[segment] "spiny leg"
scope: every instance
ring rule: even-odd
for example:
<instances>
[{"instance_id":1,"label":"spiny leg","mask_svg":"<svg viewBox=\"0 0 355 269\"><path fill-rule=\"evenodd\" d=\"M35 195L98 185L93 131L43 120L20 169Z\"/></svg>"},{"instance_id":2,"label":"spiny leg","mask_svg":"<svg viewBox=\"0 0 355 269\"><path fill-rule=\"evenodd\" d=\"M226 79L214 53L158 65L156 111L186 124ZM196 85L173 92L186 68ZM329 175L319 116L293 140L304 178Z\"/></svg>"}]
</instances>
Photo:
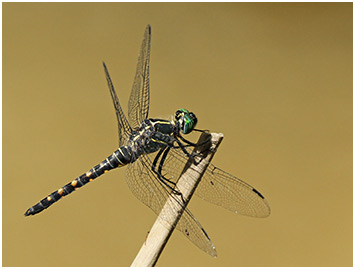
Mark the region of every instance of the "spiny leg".
<instances>
[{"instance_id":1,"label":"spiny leg","mask_svg":"<svg viewBox=\"0 0 355 269\"><path fill-rule=\"evenodd\" d=\"M186 139L180 134L176 135L178 136L178 139L179 137L182 141L191 146L198 147L196 146L201 146L209 142L210 140L211 139L207 139L201 143L194 143Z\"/></svg>"},{"instance_id":2,"label":"spiny leg","mask_svg":"<svg viewBox=\"0 0 355 269\"><path fill-rule=\"evenodd\" d=\"M170 147L168 147L165 149L160 161L158 171L158 175L160 175L166 180L171 183L176 187L176 183L173 182L169 180L163 176L162 175L162 169L165 162L168 154L170 150ZM183 202L184 200L184 198L181 192L175 189L171 189L173 193L180 196L182 200Z\"/></svg>"},{"instance_id":3,"label":"spiny leg","mask_svg":"<svg viewBox=\"0 0 355 269\"><path fill-rule=\"evenodd\" d=\"M192 131L195 131L205 133L210 131L206 129L204 130L194 128Z\"/></svg>"},{"instance_id":4,"label":"spiny leg","mask_svg":"<svg viewBox=\"0 0 355 269\"><path fill-rule=\"evenodd\" d=\"M160 156L163 154L163 156L164 156L163 152L167 150L169 151L169 147L167 146L165 146L159 151L154 160L152 166L152 170L157 176L160 182L161 182L166 186L175 194L180 194L180 192L179 192L172 187L166 182L168 182L175 187L176 185L177 184L173 182L161 174L162 165L163 165L160 160L158 171L156 169L156 165ZM166 152L164 159L165 161L166 157L167 153Z\"/></svg>"},{"instance_id":5,"label":"spiny leg","mask_svg":"<svg viewBox=\"0 0 355 269\"><path fill-rule=\"evenodd\" d=\"M184 147L192 146L197 147L203 146L205 144L211 141L209 140L211 139L206 139L206 140L200 143L194 143L188 140L181 136L181 134L178 134L176 138L176 140L180 139L185 143L188 145L181 145L183 144L179 141L177 141L179 145L179 147L184 151L185 155L186 153L183 148ZM203 153L208 150L209 150L209 148L203 151L198 154L195 154L197 153L186 155L189 157L196 156Z\"/></svg>"},{"instance_id":6,"label":"spiny leg","mask_svg":"<svg viewBox=\"0 0 355 269\"><path fill-rule=\"evenodd\" d=\"M160 149L158 153L154 159L152 166L152 170L155 172L156 165L158 160L160 157L160 155L165 151L163 150L167 147L164 147Z\"/></svg>"},{"instance_id":7,"label":"spiny leg","mask_svg":"<svg viewBox=\"0 0 355 269\"><path fill-rule=\"evenodd\" d=\"M175 140L177 142L178 146L178 148L180 148L188 158L192 157L192 154L191 154L185 149L187 146L182 144L182 143L178 138L177 136ZM193 146L194 145L190 145L188 146Z\"/></svg>"},{"instance_id":8,"label":"spiny leg","mask_svg":"<svg viewBox=\"0 0 355 269\"><path fill-rule=\"evenodd\" d=\"M191 146L194 146L195 147L199 145L196 143L194 143L186 139L180 134L178 134L177 137L179 138L185 143Z\"/></svg>"}]
</instances>

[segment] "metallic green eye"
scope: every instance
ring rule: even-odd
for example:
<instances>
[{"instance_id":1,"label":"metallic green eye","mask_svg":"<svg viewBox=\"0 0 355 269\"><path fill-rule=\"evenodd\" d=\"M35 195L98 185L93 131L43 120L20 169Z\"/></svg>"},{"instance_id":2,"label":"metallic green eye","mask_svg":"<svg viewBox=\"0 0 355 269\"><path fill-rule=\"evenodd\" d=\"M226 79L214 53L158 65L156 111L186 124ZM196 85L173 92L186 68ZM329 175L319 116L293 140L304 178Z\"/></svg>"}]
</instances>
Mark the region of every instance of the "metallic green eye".
<instances>
[{"instance_id":1,"label":"metallic green eye","mask_svg":"<svg viewBox=\"0 0 355 269\"><path fill-rule=\"evenodd\" d=\"M194 113L187 111L189 110L184 109L180 109L176 112L175 116L176 120L180 123L180 127L183 133L186 134L190 133L193 129L197 123L197 119Z\"/></svg>"},{"instance_id":2,"label":"metallic green eye","mask_svg":"<svg viewBox=\"0 0 355 269\"><path fill-rule=\"evenodd\" d=\"M185 115L185 119L184 134L187 134L191 132L196 125L197 123L197 118L194 114L194 113L191 112Z\"/></svg>"},{"instance_id":3,"label":"metallic green eye","mask_svg":"<svg viewBox=\"0 0 355 269\"><path fill-rule=\"evenodd\" d=\"M179 109L178 111L177 109L175 116L176 120L180 120L178 119L181 118L183 116L185 115L183 114L188 114L189 112L185 109Z\"/></svg>"}]
</instances>

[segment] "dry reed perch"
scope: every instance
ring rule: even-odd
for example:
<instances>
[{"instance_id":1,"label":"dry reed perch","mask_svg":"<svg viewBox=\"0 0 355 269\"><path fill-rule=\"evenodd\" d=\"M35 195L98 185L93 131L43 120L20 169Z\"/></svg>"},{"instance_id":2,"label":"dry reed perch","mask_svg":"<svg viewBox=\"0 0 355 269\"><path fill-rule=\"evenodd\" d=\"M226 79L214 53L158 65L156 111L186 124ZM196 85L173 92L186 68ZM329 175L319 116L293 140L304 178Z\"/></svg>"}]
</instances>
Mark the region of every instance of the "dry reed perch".
<instances>
[{"instance_id":1,"label":"dry reed perch","mask_svg":"<svg viewBox=\"0 0 355 269\"><path fill-rule=\"evenodd\" d=\"M160 214L151 229L147 237L135 259L131 265L133 267L142 267L155 266L156 263L166 244L181 216L184 210L178 210L181 212L173 212L173 216L169 216L169 220L174 219L173 223L169 223L160 217L160 215L166 216L167 212L171 215L171 210L166 210L167 207L171 207L171 204L177 205L178 208L185 209L201 179L207 167L223 138L223 134L210 133L202 133L198 142L198 146L193 151L201 154L193 159L196 159L196 164L189 160L184 169L176 186L183 197L182 200L180 195L174 194L170 195L175 197L170 197L162 209ZM207 139L211 142L200 144Z\"/></svg>"}]
</instances>

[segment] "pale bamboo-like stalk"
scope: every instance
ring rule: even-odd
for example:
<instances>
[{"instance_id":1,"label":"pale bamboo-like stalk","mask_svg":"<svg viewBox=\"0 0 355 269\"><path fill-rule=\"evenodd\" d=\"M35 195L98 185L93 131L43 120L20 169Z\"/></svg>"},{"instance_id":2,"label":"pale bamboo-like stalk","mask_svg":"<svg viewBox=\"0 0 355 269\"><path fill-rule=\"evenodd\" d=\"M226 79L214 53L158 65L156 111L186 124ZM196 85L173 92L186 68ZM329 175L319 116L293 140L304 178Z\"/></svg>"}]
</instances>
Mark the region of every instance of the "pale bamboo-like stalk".
<instances>
[{"instance_id":1,"label":"pale bamboo-like stalk","mask_svg":"<svg viewBox=\"0 0 355 269\"><path fill-rule=\"evenodd\" d=\"M193 151L201 154L194 158L194 162L190 160L185 166L176 186L177 190L183 195L183 200L180 195L175 194L171 194L151 229L147 237L135 259L131 265L131 267L150 267L155 265L183 212L190 200L212 158L223 138L223 134L210 133L202 133L197 144L199 145ZM171 207L176 208L182 208L176 212L171 212ZM203 143L208 139L209 143ZM166 222L167 217L170 221Z\"/></svg>"}]
</instances>

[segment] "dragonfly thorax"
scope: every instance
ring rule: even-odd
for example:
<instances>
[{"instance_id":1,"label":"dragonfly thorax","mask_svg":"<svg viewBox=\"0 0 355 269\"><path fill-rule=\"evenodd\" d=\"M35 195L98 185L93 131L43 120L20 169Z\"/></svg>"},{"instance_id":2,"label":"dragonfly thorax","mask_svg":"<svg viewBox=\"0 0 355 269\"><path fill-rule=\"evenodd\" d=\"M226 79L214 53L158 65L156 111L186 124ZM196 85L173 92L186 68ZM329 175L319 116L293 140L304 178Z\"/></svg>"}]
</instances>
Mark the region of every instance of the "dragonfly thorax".
<instances>
[{"instance_id":1,"label":"dragonfly thorax","mask_svg":"<svg viewBox=\"0 0 355 269\"><path fill-rule=\"evenodd\" d=\"M171 144L173 139L173 134L176 130L175 123L167 120L157 119L145 119L141 124L136 130L134 130L130 136L128 145L132 150L132 152L138 156L144 152L148 153L152 153L167 145Z\"/></svg>"},{"instance_id":2,"label":"dragonfly thorax","mask_svg":"<svg viewBox=\"0 0 355 269\"><path fill-rule=\"evenodd\" d=\"M175 119L180 128L179 127L180 131L184 134L187 134L191 132L193 130L197 123L197 118L194 113L187 111L189 110L184 109L180 109L176 111L175 115Z\"/></svg>"}]
</instances>

